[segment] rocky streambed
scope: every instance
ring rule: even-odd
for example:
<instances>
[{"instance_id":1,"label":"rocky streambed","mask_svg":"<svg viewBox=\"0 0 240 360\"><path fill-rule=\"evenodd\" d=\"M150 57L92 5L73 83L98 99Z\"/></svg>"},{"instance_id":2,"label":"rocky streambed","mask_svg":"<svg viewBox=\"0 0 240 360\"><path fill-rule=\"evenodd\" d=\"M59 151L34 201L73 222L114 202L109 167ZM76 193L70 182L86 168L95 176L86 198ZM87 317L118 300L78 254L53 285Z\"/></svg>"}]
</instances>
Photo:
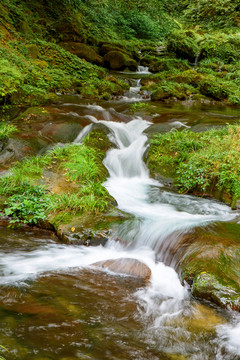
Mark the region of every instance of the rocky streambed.
<instances>
[{"instance_id":1,"label":"rocky streambed","mask_svg":"<svg viewBox=\"0 0 240 360\"><path fill-rule=\"evenodd\" d=\"M236 122L239 117L237 109L202 106L189 109L182 104L172 106L145 102L149 106L133 107L142 97L128 96L117 101L101 102L93 104L76 96L60 96L58 102L48 107L31 109L14 120L20 131L4 144L1 155L2 175L7 176L12 163L30 154L42 156L45 160L41 166L42 172L34 175L35 184L46 186L56 196L66 193L75 194L79 186L79 182L65 176L68 166L61 167L66 161L66 152L59 157L55 154L46 162L45 154L55 146L64 149L64 144L76 140L83 129L84 136L91 130L87 146L100 149L100 158L108 172L103 177L106 188L110 194L107 211L96 214L72 212L68 204L63 219L61 211L48 215L47 224L54 227L54 231L45 233L33 227L19 230L2 227L1 294L2 332L0 342L8 347L14 359L53 359L69 359L82 358L103 359L131 357L149 359L200 359L204 357L220 359L238 359L239 351L236 339L238 333L239 289L239 235L238 212L217 201L177 194L169 179L159 176L158 181L150 178L148 170L142 159L147 150L147 135L190 127L198 130L226 124L226 120ZM21 152L12 144L20 143ZM64 339L66 333L71 340L67 343ZM54 232L61 240L61 244L54 236ZM40 227L46 226L46 222L39 223ZM129 330L134 336L129 339Z\"/></svg>"}]
</instances>

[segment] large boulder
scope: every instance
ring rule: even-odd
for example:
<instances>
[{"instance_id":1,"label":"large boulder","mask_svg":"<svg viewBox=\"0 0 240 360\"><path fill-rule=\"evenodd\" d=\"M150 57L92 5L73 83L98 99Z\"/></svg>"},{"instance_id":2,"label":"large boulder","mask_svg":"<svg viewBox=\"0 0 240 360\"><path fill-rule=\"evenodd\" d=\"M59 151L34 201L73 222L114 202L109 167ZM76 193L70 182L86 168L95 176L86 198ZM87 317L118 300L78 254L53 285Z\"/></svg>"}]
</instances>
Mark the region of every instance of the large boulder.
<instances>
[{"instance_id":1,"label":"large boulder","mask_svg":"<svg viewBox=\"0 0 240 360\"><path fill-rule=\"evenodd\" d=\"M134 59L134 60L139 61L140 59L140 53L135 49L131 47L125 46L119 44L111 43L100 43L99 46L99 54L103 56L110 52L115 51L119 51Z\"/></svg>"},{"instance_id":2,"label":"large boulder","mask_svg":"<svg viewBox=\"0 0 240 360\"><path fill-rule=\"evenodd\" d=\"M77 42L68 42L59 44L66 50L73 54L78 56L78 57L94 64L101 65L103 65L103 58L99 55L97 53L93 48L85 44Z\"/></svg>"},{"instance_id":3,"label":"large boulder","mask_svg":"<svg viewBox=\"0 0 240 360\"><path fill-rule=\"evenodd\" d=\"M80 42L85 42L86 40L86 35L84 30L81 24L78 20L71 17L71 19L68 18L63 16L54 24L55 26L55 30L53 29L49 30L49 31L54 37L59 39L59 41L64 42L69 42L73 41Z\"/></svg>"},{"instance_id":4,"label":"large boulder","mask_svg":"<svg viewBox=\"0 0 240 360\"><path fill-rule=\"evenodd\" d=\"M177 247L175 256L181 270L182 280L188 282L191 286L193 296L206 300L211 301L224 308L240 311L240 270L239 266L240 250L239 234L240 224L230 223L220 223L205 229L200 228L196 229L191 233L184 236L181 242Z\"/></svg>"},{"instance_id":5,"label":"large boulder","mask_svg":"<svg viewBox=\"0 0 240 360\"><path fill-rule=\"evenodd\" d=\"M130 258L121 258L117 259L113 259L97 262L91 265L93 266L100 269L108 269L108 270L118 274L122 274L138 278L145 281L146 282L148 282L151 276L151 271L147 265L138 260Z\"/></svg>"},{"instance_id":6,"label":"large boulder","mask_svg":"<svg viewBox=\"0 0 240 360\"><path fill-rule=\"evenodd\" d=\"M127 68L132 71L136 71L138 67L138 65L136 61L127 55L120 51L109 51L104 57L104 65L108 68L112 70L123 70Z\"/></svg>"}]
</instances>

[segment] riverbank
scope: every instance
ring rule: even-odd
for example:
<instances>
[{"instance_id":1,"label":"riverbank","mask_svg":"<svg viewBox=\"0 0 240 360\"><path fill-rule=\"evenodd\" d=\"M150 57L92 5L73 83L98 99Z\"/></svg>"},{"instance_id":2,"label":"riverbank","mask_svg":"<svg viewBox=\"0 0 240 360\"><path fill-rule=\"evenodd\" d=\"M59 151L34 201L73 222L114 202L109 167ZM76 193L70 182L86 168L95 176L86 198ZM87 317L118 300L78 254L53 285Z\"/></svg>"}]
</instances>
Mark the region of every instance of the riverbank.
<instances>
[{"instance_id":1,"label":"riverbank","mask_svg":"<svg viewBox=\"0 0 240 360\"><path fill-rule=\"evenodd\" d=\"M239 262L240 138L239 87L239 42L238 21L232 13L235 1L224 5L224 13L228 15L228 34L220 27L203 24L208 19L200 17L191 25L179 12L193 14L186 2L177 9L175 1L162 2L151 0L147 3L139 1L43 1L20 2L4 0L0 5L0 93L1 117L5 120L0 127L0 222L0 308L1 322L0 343L9 348L13 360L82 359L138 358L171 360L176 359L202 360L202 357L221 360L232 360L240 355L239 340L240 282Z\"/></svg>"},{"instance_id":2,"label":"riverbank","mask_svg":"<svg viewBox=\"0 0 240 360\"><path fill-rule=\"evenodd\" d=\"M150 148L148 156L149 167L153 174L160 174L166 177L174 179L174 184L178 186L179 191L183 193L192 193L199 196L214 197L231 205L233 208L239 205L240 196L239 177L240 173L239 152L239 137L240 129L239 125L229 125L218 129L214 129L203 132L193 132L187 129L180 131L172 131L166 134L160 134L154 135L150 142Z\"/></svg>"}]
</instances>

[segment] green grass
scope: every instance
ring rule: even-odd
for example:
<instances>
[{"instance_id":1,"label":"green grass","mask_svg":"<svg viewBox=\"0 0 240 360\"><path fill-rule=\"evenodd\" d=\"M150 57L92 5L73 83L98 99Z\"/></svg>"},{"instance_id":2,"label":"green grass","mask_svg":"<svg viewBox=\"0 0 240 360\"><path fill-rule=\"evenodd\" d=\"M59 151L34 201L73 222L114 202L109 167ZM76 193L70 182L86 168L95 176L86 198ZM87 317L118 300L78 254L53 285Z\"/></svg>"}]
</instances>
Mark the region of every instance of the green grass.
<instances>
[{"instance_id":1,"label":"green grass","mask_svg":"<svg viewBox=\"0 0 240 360\"><path fill-rule=\"evenodd\" d=\"M228 126L221 129L215 129L201 133L194 133L188 130L180 131L175 131L165 134L159 134L153 137L150 148L149 157L149 165L152 171L158 172L164 174L164 173L174 177L181 192L197 191L203 194L207 194L215 187L221 192L228 194L232 199L233 206L237 198L240 198L240 160L239 156L240 146L240 126Z\"/></svg>"},{"instance_id":2,"label":"green grass","mask_svg":"<svg viewBox=\"0 0 240 360\"><path fill-rule=\"evenodd\" d=\"M2 140L6 138L7 137L9 137L14 133L18 131L16 126L2 122L0 122L0 140Z\"/></svg>"},{"instance_id":3,"label":"green grass","mask_svg":"<svg viewBox=\"0 0 240 360\"><path fill-rule=\"evenodd\" d=\"M4 204L4 208L5 214L12 217L12 223L23 222L34 224L49 217L64 217L65 213L77 214L106 212L110 205L111 198L107 191L102 185L107 176L107 172L102 163L104 152L94 147L97 145L92 142L91 146L71 144L64 147L57 147L50 151L45 156L39 156L26 159L12 167L10 174L3 178L0 178L0 194L3 198L8 194L8 199ZM56 185L49 174L58 174L57 178L61 180ZM105 135L98 132L94 134L95 139L99 138L103 140ZM86 143L91 143L91 135L86 139Z\"/></svg>"}]
</instances>

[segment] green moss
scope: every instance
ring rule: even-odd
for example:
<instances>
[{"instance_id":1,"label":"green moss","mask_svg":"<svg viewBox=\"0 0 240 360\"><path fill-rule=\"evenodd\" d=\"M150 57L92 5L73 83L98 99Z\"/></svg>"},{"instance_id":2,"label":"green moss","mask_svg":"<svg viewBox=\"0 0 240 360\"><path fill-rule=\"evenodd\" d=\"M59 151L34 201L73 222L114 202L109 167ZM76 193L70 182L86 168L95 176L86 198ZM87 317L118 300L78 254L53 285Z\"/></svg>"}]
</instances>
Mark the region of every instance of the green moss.
<instances>
[{"instance_id":1,"label":"green moss","mask_svg":"<svg viewBox=\"0 0 240 360\"><path fill-rule=\"evenodd\" d=\"M86 139L86 145L68 145L62 148L56 147L45 155L26 159L12 167L12 173L4 178L0 179L0 194L4 196L8 194L9 198L5 205L5 214L13 216L13 221L34 222L45 219L47 217L60 219L65 217L68 213L75 214L105 212L110 206L112 199L104 187L101 185L105 180L107 176L107 172L102 163L104 152L97 147L97 143L102 144L102 149L105 151L108 145L104 134L99 131L97 131Z\"/></svg>"},{"instance_id":2,"label":"green moss","mask_svg":"<svg viewBox=\"0 0 240 360\"><path fill-rule=\"evenodd\" d=\"M230 307L235 310L239 310L239 302L240 286L239 279L240 273L238 264L239 260L239 224L233 223L219 223L212 227L203 229L201 228L195 229L193 233L185 236L183 240L184 245L184 252L181 257L180 261L181 275L182 279L188 281L192 286L192 291L194 296L213 301L219 305L225 307Z\"/></svg>"},{"instance_id":3,"label":"green moss","mask_svg":"<svg viewBox=\"0 0 240 360\"><path fill-rule=\"evenodd\" d=\"M190 60L188 61L194 62L197 55L200 49L198 44L199 38L198 34L196 32L190 31L181 31L177 30L179 31L175 31L168 35L167 40L167 50L171 53L173 53L180 57L180 58Z\"/></svg>"},{"instance_id":4,"label":"green moss","mask_svg":"<svg viewBox=\"0 0 240 360\"><path fill-rule=\"evenodd\" d=\"M4 140L5 138L9 137L14 133L18 131L16 127L14 125L1 122L0 125L0 141Z\"/></svg>"},{"instance_id":5,"label":"green moss","mask_svg":"<svg viewBox=\"0 0 240 360\"><path fill-rule=\"evenodd\" d=\"M195 88L190 85L182 83L180 83L169 81L163 81L159 83L153 91L151 97L153 101L159 100L176 99L183 100L187 99L191 95L196 93L196 92Z\"/></svg>"},{"instance_id":6,"label":"green moss","mask_svg":"<svg viewBox=\"0 0 240 360\"><path fill-rule=\"evenodd\" d=\"M209 194L217 188L220 192L219 197L226 193L235 202L240 196L239 177L240 173L239 148L239 142L240 126L230 126L225 128L217 130L212 130L202 133L194 133L188 130L180 131L175 131L165 134L155 135L151 142L149 154L149 167L154 172L161 168L165 169L172 168L170 176L174 175L176 182L179 186L181 191L185 192L190 191L196 191L202 194Z\"/></svg>"}]
</instances>

